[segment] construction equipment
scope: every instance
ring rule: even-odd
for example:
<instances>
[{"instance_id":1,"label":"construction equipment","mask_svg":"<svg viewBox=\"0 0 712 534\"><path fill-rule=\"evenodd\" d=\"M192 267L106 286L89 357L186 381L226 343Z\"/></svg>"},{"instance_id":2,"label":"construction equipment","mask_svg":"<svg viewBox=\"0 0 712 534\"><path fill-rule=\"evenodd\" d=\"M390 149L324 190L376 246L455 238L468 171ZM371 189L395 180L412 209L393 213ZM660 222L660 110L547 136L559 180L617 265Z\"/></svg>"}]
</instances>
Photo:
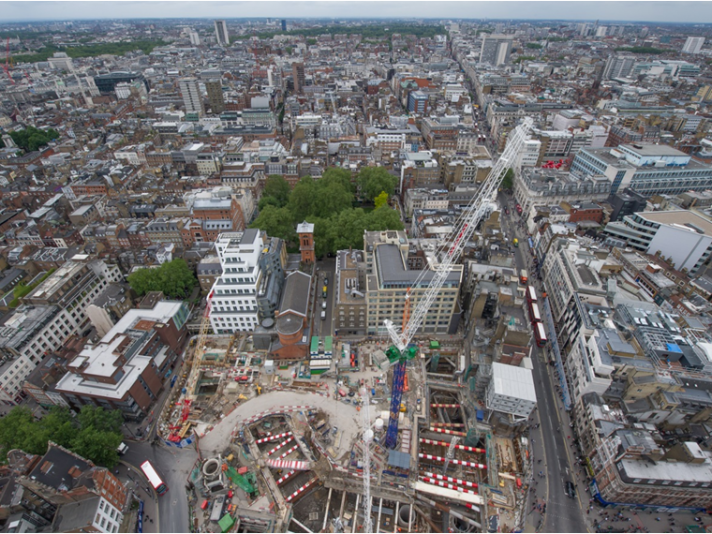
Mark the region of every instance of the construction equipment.
<instances>
[{"instance_id":1,"label":"construction equipment","mask_svg":"<svg viewBox=\"0 0 712 534\"><path fill-rule=\"evenodd\" d=\"M520 164L519 155L533 123L532 118L526 117L510 136L504 151L475 196L463 212L447 242L452 243L438 265L433 266L434 273L430 283L410 315L410 288L406 291L403 322L400 332L390 319L385 321L385 325L393 344L385 351L386 359L376 364L385 372L390 366L394 367L390 416L384 445L388 449L394 449L397 444L399 414L404 384L406 362L414 358L418 348L409 345L421 325L443 286L452 266L477 227L484 217L489 207L494 200L499 187L507 171L514 166ZM422 287L427 270L425 268L411 287Z\"/></svg>"},{"instance_id":2,"label":"construction equipment","mask_svg":"<svg viewBox=\"0 0 712 534\"><path fill-rule=\"evenodd\" d=\"M4 65L3 64L3 69L12 84L15 85L15 82L10 73L10 70L13 65L12 60L10 53L9 42L10 38L8 36L6 43L6 61Z\"/></svg>"}]
</instances>

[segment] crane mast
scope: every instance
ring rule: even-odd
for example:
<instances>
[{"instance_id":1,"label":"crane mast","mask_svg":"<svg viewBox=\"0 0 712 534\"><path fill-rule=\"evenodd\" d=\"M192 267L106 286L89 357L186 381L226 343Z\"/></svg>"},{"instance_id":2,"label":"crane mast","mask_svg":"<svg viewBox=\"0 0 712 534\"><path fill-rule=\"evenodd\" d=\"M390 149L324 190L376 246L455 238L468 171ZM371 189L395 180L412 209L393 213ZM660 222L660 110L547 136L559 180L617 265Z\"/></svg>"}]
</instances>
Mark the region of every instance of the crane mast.
<instances>
[{"instance_id":1,"label":"crane mast","mask_svg":"<svg viewBox=\"0 0 712 534\"><path fill-rule=\"evenodd\" d=\"M484 217L489 205L495 198L498 189L508 169L518 164L519 155L533 123L531 117L526 117L518 127L511 133L504 151L483 183L478 193L464 210L455 227L449 240L452 244L445 254L439 265L430 265L434 273L427 289L415 306L407 323L400 332L392 321L386 320L385 325L393 344L386 352L389 366L395 365L394 370L390 416L385 443L386 448L391 449L395 447L397 442L398 421L404 382L406 361L415 358L416 348L408 346L423 322L432 305L446 282L451 267L458 258L472 234ZM425 268L413 285L422 288L426 270Z\"/></svg>"}]
</instances>

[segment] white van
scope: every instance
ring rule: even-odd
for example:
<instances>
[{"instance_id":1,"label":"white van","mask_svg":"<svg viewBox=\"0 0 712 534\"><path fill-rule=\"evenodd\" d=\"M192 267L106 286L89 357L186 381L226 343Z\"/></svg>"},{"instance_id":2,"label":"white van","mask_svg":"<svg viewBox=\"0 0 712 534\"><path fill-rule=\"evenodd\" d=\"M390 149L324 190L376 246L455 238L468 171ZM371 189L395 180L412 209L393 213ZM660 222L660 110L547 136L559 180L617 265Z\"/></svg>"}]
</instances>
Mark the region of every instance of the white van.
<instances>
[{"instance_id":1,"label":"white van","mask_svg":"<svg viewBox=\"0 0 712 534\"><path fill-rule=\"evenodd\" d=\"M118 447L117 450L120 456L121 455L125 454L128 450L129 448L126 444L122 442Z\"/></svg>"}]
</instances>

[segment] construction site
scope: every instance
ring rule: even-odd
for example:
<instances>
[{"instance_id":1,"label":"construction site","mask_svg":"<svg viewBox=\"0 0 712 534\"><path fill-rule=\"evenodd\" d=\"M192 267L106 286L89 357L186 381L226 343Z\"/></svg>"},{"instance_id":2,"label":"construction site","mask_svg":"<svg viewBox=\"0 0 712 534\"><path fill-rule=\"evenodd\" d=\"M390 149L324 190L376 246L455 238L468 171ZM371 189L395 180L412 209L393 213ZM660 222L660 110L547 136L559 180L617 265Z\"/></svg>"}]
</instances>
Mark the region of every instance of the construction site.
<instances>
[{"instance_id":1,"label":"construction site","mask_svg":"<svg viewBox=\"0 0 712 534\"><path fill-rule=\"evenodd\" d=\"M308 360L275 360L269 351L255 350L251 334L209 336L209 301L199 334L187 352L184 370L159 420L158 430L165 444L178 447L195 446L201 458L189 478L192 530L200 532L448 532L516 531L522 528L524 506L532 471L527 433L536 402L531 372L531 336L522 311L526 296L514 276L501 279L507 299L501 300L496 320L487 317L488 291L473 292L473 315L460 336L416 335L449 270L485 212L476 204L462 222L429 285L411 309L408 289L400 329L386 320L387 335L344 341L312 336ZM493 168L493 178L485 184L485 200L494 194L506 167L502 164ZM521 143L526 131L517 131Z\"/></svg>"}]
</instances>

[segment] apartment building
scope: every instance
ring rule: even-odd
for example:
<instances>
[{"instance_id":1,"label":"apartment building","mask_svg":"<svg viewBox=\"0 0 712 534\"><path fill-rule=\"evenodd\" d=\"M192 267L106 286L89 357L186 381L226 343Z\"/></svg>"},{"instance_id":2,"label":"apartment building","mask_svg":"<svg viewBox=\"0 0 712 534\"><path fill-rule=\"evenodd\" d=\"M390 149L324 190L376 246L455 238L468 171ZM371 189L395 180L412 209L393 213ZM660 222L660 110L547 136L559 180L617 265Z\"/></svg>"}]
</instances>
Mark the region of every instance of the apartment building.
<instances>
[{"instance_id":1,"label":"apartment building","mask_svg":"<svg viewBox=\"0 0 712 534\"><path fill-rule=\"evenodd\" d=\"M654 212L641 212L626 216L620 221L608 223L604 230L610 237L610 243L620 246L629 246L637 250L652 254L660 253L663 257L668 258L676 269L695 274L708 262L712 253L712 221L701 213L693 210L673 210Z\"/></svg>"},{"instance_id":2,"label":"apartment building","mask_svg":"<svg viewBox=\"0 0 712 534\"><path fill-rule=\"evenodd\" d=\"M89 321L86 311L88 307L110 283L121 281L122 275L117 267L108 265L101 261L87 261L87 256L75 256L72 260L65 263L22 300L22 304L14 312L0 327L0 356L3 362L0 368L0 401L10 405L20 401L22 396L21 389L23 381L40 362L45 354L58 350L69 337L87 330Z\"/></svg>"},{"instance_id":3,"label":"apartment building","mask_svg":"<svg viewBox=\"0 0 712 534\"><path fill-rule=\"evenodd\" d=\"M578 293L593 295L606 295L606 290L598 273L602 262L597 256L584 248L576 241L564 238L554 240L545 259L542 270L544 283L547 289L549 303L555 323L562 325L566 323L565 314L573 308L574 295Z\"/></svg>"},{"instance_id":4,"label":"apartment building","mask_svg":"<svg viewBox=\"0 0 712 534\"><path fill-rule=\"evenodd\" d=\"M437 160L433 158L433 153L429 151L422 151L420 152L409 152L405 154L405 159L402 163L401 168L401 175L398 187L398 191L403 199L407 190L414 187L426 187L440 183L440 166Z\"/></svg>"},{"instance_id":5,"label":"apartment building","mask_svg":"<svg viewBox=\"0 0 712 534\"><path fill-rule=\"evenodd\" d=\"M429 260L424 264L425 271L413 269L409 266L410 247L405 231L368 232L364 232L366 275L367 331L368 335L387 335L384 320L390 320L397 324L402 323L406 290L411 287L410 297L411 309L415 308L427 289L433 277L432 268L437 267L437 262L434 258L435 246L425 252ZM458 299L463 272L463 265L453 265L440 292L423 321L419 333L451 334L455 332L459 323L460 308Z\"/></svg>"},{"instance_id":6,"label":"apartment building","mask_svg":"<svg viewBox=\"0 0 712 534\"><path fill-rule=\"evenodd\" d=\"M161 389L166 371L174 365L187 340L187 330L185 326L189 313L188 307L182 302L162 301L154 304L153 308L131 309L108 332L99 343L86 347L66 365L68 371L56 385L56 389L74 409L78 410L85 404L102 406L106 409L121 410L125 419L139 420L147 416Z\"/></svg>"},{"instance_id":7,"label":"apartment building","mask_svg":"<svg viewBox=\"0 0 712 534\"><path fill-rule=\"evenodd\" d=\"M515 176L513 183L514 197L522 207L524 213L528 213L533 205L545 205L559 204L563 202L574 202L587 201L592 202L605 200L610 196L611 188L611 183L608 178L596 175L592 176L580 177L566 171L554 169L546 169L535 167L523 167Z\"/></svg>"},{"instance_id":8,"label":"apartment building","mask_svg":"<svg viewBox=\"0 0 712 534\"><path fill-rule=\"evenodd\" d=\"M243 232L229 232L220 234L215 245L222 269L222 273L213 286L213 296L210 314L210 320L214 332L222 334L253 330L264 318L273 318L278 307L284 280L284 268L286 264L286 250L282 240L273 238L269 241L258 229L248 229Z\"/></svg>"}]
</instances>

